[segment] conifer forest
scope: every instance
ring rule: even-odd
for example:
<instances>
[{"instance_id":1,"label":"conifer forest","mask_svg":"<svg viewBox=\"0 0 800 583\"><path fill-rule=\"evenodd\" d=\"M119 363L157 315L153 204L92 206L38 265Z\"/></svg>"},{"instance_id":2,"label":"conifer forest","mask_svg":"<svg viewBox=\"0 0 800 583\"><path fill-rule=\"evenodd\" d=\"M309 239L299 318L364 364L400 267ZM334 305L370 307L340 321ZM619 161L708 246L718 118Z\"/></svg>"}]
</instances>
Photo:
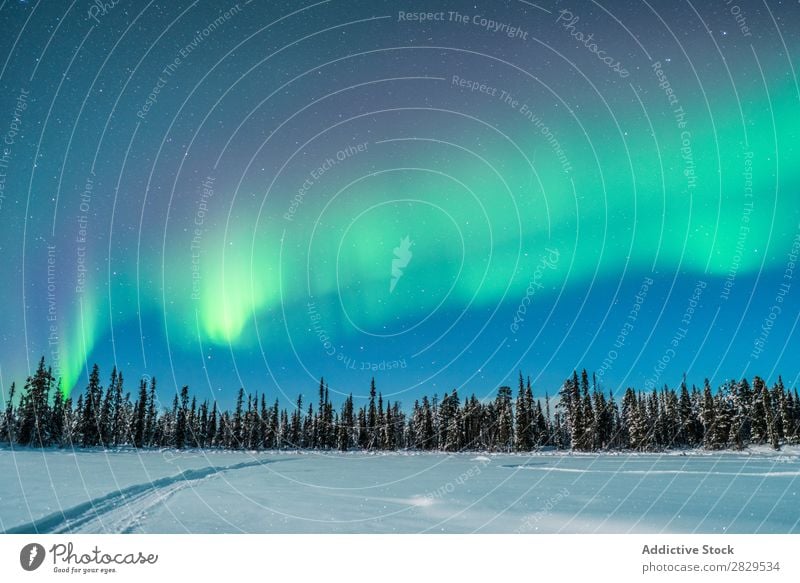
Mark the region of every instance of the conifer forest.
<instances>
[{"instance_id":1,"label":"conifer forest","mask_svg":"<svg viewBox=\"0 0 800 583\"><path fill-rule=\"evenodd\" d=\"M249 393L239 388L233 410L221 409L215 400L199 400L186 385L167 404L159 401L156 379L141 380L132 392L125 384L122 372L114 368L104 386L98 365L93 366L84 392L66 398L43 357L35 373L28 378L20 391L13 384L0 422L0 442L13 446L77 448L213 448L237 450L307 449L312 450L379 450L530 452L547 449L587 452L620 451L658 451L695 448L740 450L752 444L766 444L775 449L799 442L800 404L797 389L786 388L780 378L770 386L760 377L730 381L713 388L707 380L702 387L682 385L644 392L629 387L619 399L611 392L602 392L586 370L570 375L553 394L534 392L530 379L520 374L518 387L501 386L492 398L459 395L457 390L415 400L411 408L382 397L373 378L367 396L359 407L351 393L338 408L332 403L328 386L321 378L314 403L301 395L288 407L262 393Z\"/></svg>"}]
</instances>

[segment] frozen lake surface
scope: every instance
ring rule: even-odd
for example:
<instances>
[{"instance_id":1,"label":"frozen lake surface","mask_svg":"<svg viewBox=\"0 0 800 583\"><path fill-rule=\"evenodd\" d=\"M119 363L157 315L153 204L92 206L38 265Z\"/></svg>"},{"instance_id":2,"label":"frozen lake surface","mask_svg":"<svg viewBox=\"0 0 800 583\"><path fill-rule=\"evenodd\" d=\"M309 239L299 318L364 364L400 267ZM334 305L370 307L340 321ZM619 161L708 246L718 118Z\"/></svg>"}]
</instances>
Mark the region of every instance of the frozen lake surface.
<instances>
[{"instance_id":1,"label":"frozen lake surface","mask_svg":"<svg viewBox=\"0 0 800 583\"><path fill-rule=\"evenodd\" d=\"M549 453L532 455L408 453L386 454L300 452L132 451L0 450L0 532L124 533L421 533L631 533L800 533L800 449L786 451L752 450L748 453L576 455Z\"/></svg>"}]
</instances>

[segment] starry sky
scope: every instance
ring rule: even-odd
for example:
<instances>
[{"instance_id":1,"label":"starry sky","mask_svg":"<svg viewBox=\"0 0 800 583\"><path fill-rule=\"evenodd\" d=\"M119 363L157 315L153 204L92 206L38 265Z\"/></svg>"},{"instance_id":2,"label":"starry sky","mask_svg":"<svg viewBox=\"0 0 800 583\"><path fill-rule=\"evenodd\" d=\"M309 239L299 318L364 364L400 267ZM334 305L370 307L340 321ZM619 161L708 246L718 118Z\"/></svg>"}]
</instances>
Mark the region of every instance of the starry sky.
<instances>
[{"instance_id":1,"label":"starry sky","mask_svg":"<svg viewBox=\"0 0 800 583\"><path fill-rule=\"evenodd\" d=\"M57 2L4 0L0 5L0 241L2 316L0 320L0 380L4 394L45 356L66 392L83 389L91 363L122 368L131 387L142 377L158 376L163 396L184 384L229 404L239 386L291 400L326 377L335 401L350 392L362 397L373 375L385 394L409 406L419 395L455 389L484 396L514 381L520 369L532 377L537 394L553 393L574 368L592 369L607 392L678 384L683 374L695 384L757 374L797 385L800 305L800 172L799 5L780 1L495 2L423 1Z\"/></svg>"}]
</instances>

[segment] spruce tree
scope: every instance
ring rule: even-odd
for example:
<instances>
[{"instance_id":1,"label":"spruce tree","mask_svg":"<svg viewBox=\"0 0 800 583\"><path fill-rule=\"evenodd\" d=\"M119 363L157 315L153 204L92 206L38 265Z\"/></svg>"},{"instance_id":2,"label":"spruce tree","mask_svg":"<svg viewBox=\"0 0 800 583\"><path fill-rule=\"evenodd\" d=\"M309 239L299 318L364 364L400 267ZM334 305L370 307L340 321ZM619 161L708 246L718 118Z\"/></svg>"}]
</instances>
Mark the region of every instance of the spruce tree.
<instances>
[{"instance_id":1,"label":"spruce tree","mask_svg":"<svg viewBox=\"0 0 800 583\"><path fill-rule=\"evenodd\" d=\"M586 428L584 420L584 404L581 395L581 390L578 378L577 371L573 371L573 376L564 383L561 392L561 399L559 405L562 405L566 411L566 422L571 448L581 450L585 442L585 438Z\"/></svg>"},{"instance_id":2,"label":"spruce tree","mask_svg":"<svg viewBox=\"0 0 800 583\"><path fill-rule=\"evenodd\" d=\"M647 431L644 421L639 399L632 388L628 388L623 399L623 408L622 413L626 428L625 435L629 447L636 450L643 450L646 446Z\"/></svg>"},{"instance_id":3,"label":"spruce tree","mask_svg":"<svg viewBox=\"0 0 800 583\"><path fill-rule=\"evenodd\" d=\"M447 440L444 447L445 451L452 451L450 452L460 451L463 446L463 421L461 409L457 406L455 406L449 419L447 433Z\"/></svg>"},{"instance_id":4,"label":"spruce tree","mask_svg":"<svg viewBox=\"0 0 800 583\"><path fill-rule=\"evenodd\" d=\"M375 441L376 428L378 421L376 402L376 390L374 376L371 380L370 386L368 408L366 415L367 443L368 443L367 448L372 447Z\"/></svg>"},{"instance_id":5,"label":"spruce tree","mask_svg":"<svg viewBox=\"0 0 800 583\"><path fill-rule=\"evenodd\" d=\"M795 406L793 397L791 392L782 393L780 405L780 413L783 421L784 433L786 442L790 444L795 444L797 441L797 421L794 412L796 407Z\"/></svg>"},{"instance_id":6,"label":"spruce tree","mask_svg":"<svg viewBox=\"0 0 800 583\"><path fill-rule=\"evenodd\" d=\"M754 376L753 381L751 416L751 423L752 439L755 444L764 444L769 439L769 432L767 424L767 412L765 408L764 395L767 390L764 381L758 376Z\"/></svg>"},{"instance_id":7,"label":"spruce tree","mask_svg":"<svg viewBox=\"0 0 800 583\"><path fill-rule=\"evenodd\" d=\"M296 448L300 447L302 427L302 395L298 396L295 410L292 415L291 422L289 439L292 447Z\"/></svg>"},{"instance_id":8,"label":"spruce tree","mask_svg":"<svg viewBox=\"0 0 800 583\"><path fill-rule=\"evenodd\" d=\"M723 449L727 447L732 425L734 415L728 393L722 392L718 392L714 400L715 404L714 406L715 412L711 441L711 448L716 449Z\"/></svg>"},{"instance_id":9,"label":"spruce tree","mask_svg":"<svg viewBox=\"0 0 800 583\"><path fill-rule=\"evenodd\" d=\"M552 433L551 408L549 394L546 390L545 395L545 409L544 414L546 426L547 434L543 440L541 440L541 444L550 444L553 438Z\"/></svg>"},{"instance_id":10,"label":"spruce tree","mask_svg":"<svg viewBox=\"0 0 800 583\"><path fill-rule=\"evenodd\" d=\"M355 424L353 398L351 393L345 400L342 406L340 418L340 425L338 430L337 445L338 449L342 451L348 451L353 445L352 441L353 429Z\"/></svg>"},{"instance_id":11,"label":"spruce tree","mask_svg":"<svg viewBox=\"0 0 800 583\"><path fill-rule=\"evenodd\" d=\"M83 394L79 394L75 407L74 420L74 428L72 436L72 446L83 445L83 431L84 413Z\"/></svg>"},{"instance_id":12,"label":"spruce tree","mask_svg":"<svg viewBox=\"0 0 800 583\"><path fill-rule=\"evenodd\" d=\"M147 404L147 411L145 421L144 445L148 446L152 446L154 442L157 417L156 379L154 376L150 382Z\"/></svg>"},{"instance_id":13,"label":"spruce tree","mask_svg":"<svg viewBox=\"0 0 800 583\"><path fill-rule=\"evenodd\" d=\"M6 403L2 428L2 435L0 435L7 443L12 444L16 442L16 415L13 403L16 389L16 385L12 382Z\"/></svg>"},{"instance_id":14,"label":"spruce tree","mask_svg":"<svg viewBox=\"0 0 800 583\"><path fill-rule=\"evenodd\" d=\"M114 398L116 393L117 375L117 370L115 366L112 371L108 387L103 400L100 415L99 427L100 433L100 443L105 446L109 446L112 441L113 420L114 410Z\"/></svg>"},{"instance_id":15,"label":"spruce tree","mask_svg":"<svg viewBox=\"0 0 800 583\"><path fill-rule=\"evenodd\" d=\"M60 380L56 387L51 414L51 419L49 424L50 428L50 443L61 447L64 443L64 429L66 420L65 404L60 382Z\"/></svg>"},{"instance_id":16,"label":"spruce tree","mask_svg":"<svg viewBox=\"0 0 800 583\"><path fill-rule=\"evenodd\" d=\"M588 387L588 377L585 370L583 372L582 392L581 400L582 414L582 431L578 437L577 442L577 449L584 451L589 451L593 449L595 441L597 426Z\"/></svg>"},{"instance_id":17,"label":"spruce tree","mask_svg":"<svg viewBox=\"0 0 800 583\"><path fill-rule=\"evenodd\" d=\"M675 443L679 440L680 428L679 400L675 392L665 388L662 394L664 406L663 409L663 418L662 427L664 440L663 445L666 447L674 447Z\"/></svg>"},{"instance_id":18,"label":"spruce tree","mask_svg":"<svg viewBox=\"0 0 800 583\"><path fill-rule=\"evenodd\" d=\"M126 443L130 438L127 432L130 430L128 423L130 422L129 413L126 408L130 403L128 393L125 398L123 397L124 381L122 371L119 370L116 384L114 389L112 423L111 422L112 445L117 446L122 443Z\"/></svg>"},{"instance_id":19,"label":"spruce tree","mask_svg":"<svg viewBox=\"0 0 800 583\"><path fill-rule=\"evenodd\" d=\"M708 379L706 379L704 385L701 411L700 416L704 431L703 438L704 446L708 449L712 449L714 444L714 436L713 432L715 419L715 404Z\"/></svg>"},{"instance_id":20,"label":"spruce tree","mask_svg":"<svg viewBox=\"0 0 800 583\"><path fill-rule=\"evenodd\" d=\"M495 402L497 418L497 430L495 447L501 451L512 451L514 436L513 429L514 431L512 404L512 391L510 387L506 386L500 386Z\"/></svg>"},{"instance_id":21,"label":"spruce tree","mask_svg":"<svg viewBox=\"0 0 800 583\"><path fill-rule=\"evenodd\" d=\"M210 446L219 446L219 440L217 426L218 417L217 404L215 400L212 404L212 409L209 415L207 426L206 441Z\"/></svg>"},{"instance_id":22,"label":"spruce tree","mask_svg":"<svg viewBox=\"0 0 800 583\"><path fill-rule=\"evenodd\" d=\"M141 448L145 445L146 424L148 405L148 395L146 382L143 378L140 382L138 399L135 406L133 440L134 447Z\"/></svg>"},{"instance_id":23,"label":"spruce tree","mask_svg":"<svg viewBox=\"0 0 800 583\"><path fill-rule=\"evenodd\" d=\"M53 381L51 371L46 367L44 357L42 357L36 371L33 376L28 378L25 387L25 392L20 403L20 414L18 439L20 444L38 447L44 447L50 444L50 429L51 413L48 400Z\"/></svg>"},{"instance_id":24,"label":"spruce tree","mask_svg":"<svg viewBox=\"0 0 800 583\"><path fill-rule=\"evenodd\" d=\"M541 403L540 401L536 401L533 426L534 426L535 430L533 434L533 446L539 447L549 442L548 431L548 423L542 409Z\"/></svg>"},{"instance_id":25,"label":"spruce tree","mask_svg":"<svg viewBox=\"0 0 800 583\"><path fill-rule=\"evenodd\" d=\"M73 402L71 398L64 399L63 412L64 418L62 436L61 442L63 446L73 447L76 443L77 418L76 413L73 409Z\"/></svg>"},{"instance_id":26,"label":"spruce tree","mask_svg":"<svg viewBox=\"0 0 800 583\"><path fill-rule=\"evenodd\" d=\"M418 419L418 424L415 432L417 436L419 447L424 450L432 449L434 440L433 416L428 396L424 394L420 408L420 413Z\"/></svg>"},{"instance_id":27,"label":"spruce tree","mask_svg":"<svg viewBox=\"0 0 800 583\"><path fill-rule=\"evenodd\" d=\"M780 442L779 431L777 425L775 412L773 408L772 397L769 390L765 384L763 384L762 393L762 402L765 415L766 436L769 443L773 449L778 450Z\"/></svg>"},{"instance_id":28,"label":"spruce tree","mask_svg":"<svg viewBox=\"0 0 800 583\"><path fill-rule=\"evenodd\" d=\"M516 427L515 436L515 449L518 451L529 451L532 447L532 438L531 434L532 426L532 412L526 395L523 377L521 371L519 374L519 385L517 398L515 408L515 423Z\"/></svg>"},{"instance_id":29,"label":"spruce tree","mask_svg":"<svg viewBox=\"0 0 800 583\"><path fill-rule=\"evenodd\" d=\"M746 400L748 397L743 394L741 383L732 382L730 386L730 404L731 410L730 429L727 441L733 447L738 450L744 449L745 437L744 433L748 413L746 406Z\"/></svg>"},{"instance_id":30,"label":"spruce tree","mask_svg":"<svg viewBox=\"0 0 800 583\"><path fill-rule=\"evenodd\" d=\"M233 440L237 444L233 447L238 447L243 441L243 416L244 394L244 389L240 388L237 394L236 406L233 418ZM299 434L298 439L299 441Z\"/></svg>"},{"instance_id":31,"label":"spruce tree","mask_svg":"<svg viewBox=\"0 0 800 583\"><path fill-rule=\"evenodd\" d=\"M173 444L178 449L184 449L187 439L187 423L188 415L189 395L188 386L183 386L180 392L179 403L176 396L176 401L177 405L175 415L176 419Z\"/></svg>"},{"instance_id":32,"label":"spruce tree","mask_svg":"<svg viewBox=\"0 0 800 583\"><path fill-rule=\"evenodd\" d=\"M678 405L679 429L677 442L681 445L690 447L696 445L696 436L694 430L694 419L692 403L688 390L684 376L683 382L681 383L679 400Z\"/></svg>"}]
</instances>

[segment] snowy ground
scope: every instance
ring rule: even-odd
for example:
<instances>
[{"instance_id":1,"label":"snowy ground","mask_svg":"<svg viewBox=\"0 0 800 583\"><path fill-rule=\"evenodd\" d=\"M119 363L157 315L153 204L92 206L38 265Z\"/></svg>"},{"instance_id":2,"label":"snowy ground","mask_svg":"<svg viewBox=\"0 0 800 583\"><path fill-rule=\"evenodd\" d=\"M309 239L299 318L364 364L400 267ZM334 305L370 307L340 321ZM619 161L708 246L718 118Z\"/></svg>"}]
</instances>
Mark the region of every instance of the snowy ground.
<instances>
[{"instance_id":1,"label":"snowy ground","mask_svg":"<svg viewBox=\"0 0 800 583\"><path fill-rule=\"evenodd\" d=\"M773 452L758 449L747 454L683 455L569 455L557 453L533 455L358 454L136 451L122 452L0 449L0 532L170 533L269 532L337 533L494 532L600 532L800 533L800 450Z\"/></svg>"}]
</instances>

